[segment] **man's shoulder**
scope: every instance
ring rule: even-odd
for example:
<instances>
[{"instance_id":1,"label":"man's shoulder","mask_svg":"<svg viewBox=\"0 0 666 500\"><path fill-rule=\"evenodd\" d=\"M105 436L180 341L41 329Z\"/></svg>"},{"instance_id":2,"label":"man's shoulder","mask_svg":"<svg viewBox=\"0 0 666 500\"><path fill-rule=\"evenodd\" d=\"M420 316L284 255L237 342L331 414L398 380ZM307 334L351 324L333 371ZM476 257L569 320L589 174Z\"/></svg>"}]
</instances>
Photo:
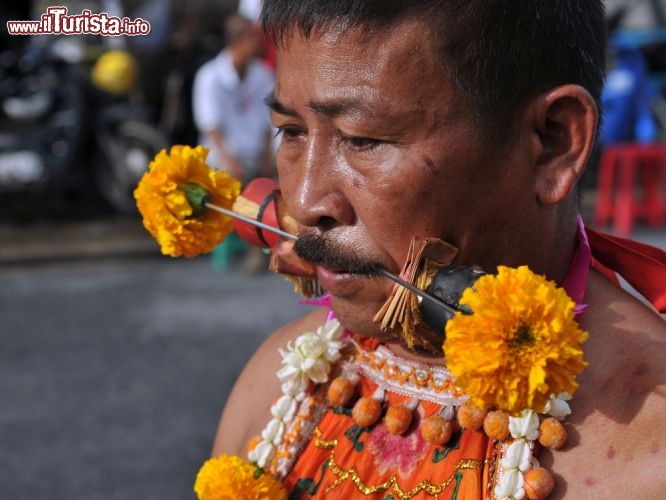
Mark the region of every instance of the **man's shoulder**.
<instances>
[{"instance_id":1,"label":"man's shoulder","mask_svg":"<svg viewBox=\"0 0 666 500\"><path fill-rule=\"evenodd\" d=\"M583 322L589 325L590 330L602 328L610 328L615 331L635 332L639 334L649 334L666 333L666 322L664 316L660 315L652 306L631 291L628 291L613 283L600 274L593 271L590 275L585 297L589 307L583 318Z\"/></svg>"},{"instance_id":2,"label":"man's shoulder","mask_svg":"<svg viewBox=\"0 0 666 500\"><path fill-rule=\"evenodd\" d=\"M252 369L264 370L268 368L264 366L253 366L255 359L269 358L278 361L277 367L281 362L281 358L278 351L285 348L289 342L293 341L300 335L305 332L314 331L325 323L328 312L328 310L323 308L318 308L307 314L278 328L264 341L248 364L245 370L254 370Z\"/></svg>"},{"instance_id":3,"label":"man's shoulder","mask_svg":"<svg viewBox=\"0 0 666 500\"><path fill-rule=\"evenodd\" d=\"M276 375L282 360L279 350L285 348L289 342L294 340L302 333L315 330L325 322L327 311L323 309L318 309L305 316L285 325L274 332L263 342L247 364L237 380L225 407L215 440L214 454L229 453L244 455L248 441L254 436L259 434L270 418L270 406L280 395L280 383Z\"/></svg>"},{"instance_id":4,"label":"man's shoulder","mask_svg":"<svg viewBox=\"0 0 666 500\"><path fill-rule=\"evenodd\" d=\"M666 404L666 321L647 305L597 275L591 275L588 297L589 307L581 324L589 331L589 338L583 345L588 366L579 379L580 386L571 403L572 414L567 420L573 432L567 449L553 453L554 470L564 478L566 485L566 496L562 490L553 498L581 498L593 495L603 498L611 498L619 491L629 498L664 498L666 481L660 471L666 466Z\"/></svg>"},{"instance_id":5,"label":"man's shoulder","mask_svg":"<svg viewBox=\"0 0 666 500\"><path fill-rule=\"evenodd\" d=\"M581 323L590 333L589 338L584 345L589 364L588 368L590 384L617 385L618 390L625 387L622 394L627 401L633 401L642 394L651 391L656 387L666 385L666 320L650 306L611 283L597 276L591 276L592 286L597 289L590 297L589 311ZM598 398L606 397L605 391L600 391ZM666 398L662 398L662 403L666 408ZM628 407L626 402L621 406ZM585 373L582 380L586 379Z\"/></svg>"}]
</instances>

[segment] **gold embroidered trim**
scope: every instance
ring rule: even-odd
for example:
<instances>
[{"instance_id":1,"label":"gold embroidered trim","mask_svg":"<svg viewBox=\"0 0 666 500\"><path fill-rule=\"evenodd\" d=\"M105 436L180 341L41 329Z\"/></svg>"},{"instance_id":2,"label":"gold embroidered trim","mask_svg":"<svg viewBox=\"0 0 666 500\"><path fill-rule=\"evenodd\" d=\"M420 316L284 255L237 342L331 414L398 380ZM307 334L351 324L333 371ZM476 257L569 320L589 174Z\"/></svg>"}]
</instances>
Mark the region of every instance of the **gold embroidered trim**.
<instances>
[{"instance_id":1,"label":"gold embroidered trim","mask_svg":"<svg viewBox=\"0 0 666 500\"><path fill-rule=\"evenodd\" d=\"M321 439L321 431L318 426L313 433L316 438L315 442L315 446L321 449L329 449L337 447L339 441L336 439L329 441L325 441Z\"/></svg>"},{"instance_id":2,"label":"gold embroidered trim","mask_svg":"<svg viewBox=\"0 0 666 500\"><path fill-rule=\"evenodd\" d=\"M435 485L426 480L421 481L418 485L406 492L399 486L395 475L385 482L370 486L366 485L360 477L355 466L346 471L335 462L335 449L340 441L336 439L329 441L321 440L321 430L317 427L314 432L316 437L315 446L321 449L331 449L328 468L338 478L325 489L327 494L347 480L351 480L363 495L388 492L393 494L401 500L408 500L423 492L435 497L440 494L454 481L456 473L462 470L481 470L485 462L484 460L470 459L462 459L457 463L451 476L439 485Z\"/></svg>"},{"instance_id":3,"label":"gold embroidered trim","mask_svg":"<svg viewBox=\"0 0 666 500\"><path fill-rule=\"evenodd\" d=\"M378 379L395 384L394 390L402 390L411 393L417 391L420 399L424 399L439 403L441 398L447 399L452 398L457 399L463 396L462 392L456 387L454 378L446 368L438 366L431 366L398 358L385 347L381 346L374 351L367 351L361 348L357 352L356 359L360 366L368 367L363 371L372 379ZM427 391L424 395L423 391Z\"/></svg>"},{"instance_id":4,"label":"gold embroidered trim","mask_svg":"<svg viewBox=\"0 0 666 500\"><path fill-rule=\"evenodd\" d=\"M482 460L469 459L461 460L456 466L451 476L439 485L435 485L426 480L421 481L419 484L409 491L405 491L399 486L395 474L389 480L379 484L371 486L367 486L360 477L355 467L352 467L349 471L345 471L335 462L334 451L332 451L329 460L329 469L338 477L335 482L327 487L326 492L328 494L335 488L347 480L351 480L362 494L367 495L378 493L390 492L402 500L408 500L412 498L422 491L432 496L436 496L442 493L451 483L455 478L455 473L461 470L478 470L482 468L483 464Z\"/></svg>"}]
</instances>

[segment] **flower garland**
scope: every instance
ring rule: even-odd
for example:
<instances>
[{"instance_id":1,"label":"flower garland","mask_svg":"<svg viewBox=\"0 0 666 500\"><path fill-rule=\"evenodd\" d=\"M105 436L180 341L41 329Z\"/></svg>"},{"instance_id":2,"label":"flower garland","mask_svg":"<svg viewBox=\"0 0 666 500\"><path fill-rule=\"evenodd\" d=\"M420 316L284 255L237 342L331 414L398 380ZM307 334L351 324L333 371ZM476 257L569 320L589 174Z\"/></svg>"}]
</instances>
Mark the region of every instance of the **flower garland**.
<instances>
[{"instance_id":1,"label":"flower garland","mask_svg":"<svg viewBox=\"0 0 666 500\"><path fill-rule=\"evenodd\" d=\"M287 492L281 483L263 473L253 465L236 456L222 455L206 461L197 475L194 490L200 500L287 500Z\"/></svg>"},{"instance_id":2,"label":"flower garland","mask_svg":"<svg viewBox=\"0 0 666 500\"><path fill-rule=\"evenodd\" d=\"M248 455L251 464L236 456L223 455L206 461L197 475L194 489L200 500L221 500L225 499L252 500L279 500L287 498L285 490L277 479L280 475L276 470L284 469L276 466L268 470L272 460L276 458L276 451L285 439L287 427L296 415L299 404L304 401L312 383L321 384L327 381L332 364L338 360L345 343L342 339L343 329L337 320L333 319L313 332L307 332L299 336L294 343L289 343L286 351L280 350L283 366L277 374L281 382L282 395L271 408L272 418L261 433L261 437Z\"/></svg>"},{"instance_id":3,"label":"flower garland","mask_svg":"<svg viewBox=\"0 0 666 500\"><path fill-rule=\"evenodd\" d=\"M455 384L466 392L467 400L454 411L462 428L482 429L497 445L499 457L492 493L497 500L545 499L554 488L554 478L533 456L537 441L543 446L557 450L566 443L566 431L560 420L571 413L568 403L572 396L568 391L555 392L563 387L575 391L577 386L572 377L585 367L579 343L588 338L573 319L573 302L565 300L566 294L552 283L524 268L499 268L498 275L484 277L460 299L475 312L471 315L456 315L447 326L447 338L443 348L453 351L453 361L447 357L447 365L451 373L459 377ZM314 332L305 332L280 352L283 366L278 372L282 395L271 408L272 417L247 456L259 470L279 479L286 476L298 452L296 443L311 433L299 428L299 418L313 420L317 405L308 400L317 385L329 383L332 365L340 359L342 350L349 342L344 338L343 329L337 320L332 319ZM546 354L542 363L545 374L540 384L532 384L531 372L522 361L510 364L511 371L492 372L493 363L481 360L486 365L457 365L455 352L467 347L469 356L488 356L487 347L502 350L514 349L513 356L531 356L537 366L540 362L533 352L526 354L522 349L532 344L524 341L528 334L550 347L538 351ZM430 418L424 427L424 436L428 442L444 444L451 436L454 408L447 404L439 414ZM373 426L382 413L383 389L372 396L359 399L352 410L352 417L360 426ZM341 369L342 375L331 381L327 397L332 405L348 405L353 391L354 363ZM389 406L384 417L390 433L398 436L408 428L415 405ZM472 383L478 370L492 381L492 389L486 394L475 389L485 385ZM483 342L476 323L466 320L475 316L485 322L487 343L469 346L473 339ZM506 306L493 309L482 301L500 297ZM526 384L527 389L507 398L511 384ZM489 328L489 319L483 320L484 313L493 318L500 327ZM552 380L553 365L560 373L560 379ZM515 405L534 404L515 413ZM200 500L216 500L216 497L200 496ZM492 338L493 333L499 335L499 340Z\"/></svg>"},{"instance_id":4,"label":"flower garland","mask_svg":"<svg viewBox=\"0 0 666 500\"><path fill-rule=\"evenodd\" d=\"M471 315L458 315L449 322L444 348L447 354L447 368L458 377L455 384L466 393L467 401L457 408L457 419L462 428L483 429L489 438L497 442L499 457L492 494L499 500L545 499L554 487L554 477L532 457L537 442L551 449L561 448L566 440L566 430L560 421L571 412L568 403L572 395L561 388L576 391L577 385L572 378L585 367L579 343L588 338L573 319L574 305L563 290L524 267L516 269L500 267L497 275L480 278L473 290L466 291L461 301L475 312ZM273 417L262 433L261 438L248 457L260 467L270 467L275 476L284 477L288 471L276 456L289 425L293 422L298 407L313 390L314 384L328 383L332 364L338 360L345 341L341 340L341 326L334 318L314 333L307 332L288 345L288 351L281 351L283 366L277 375L282 383L282 396L271 409ZM359 426L373 426L381 416L383 393L380 389L371 397L362 398L353 403L352 417ZM453 408L446 406L440 414L430 418L424 427L424 436L428 442L442 443L450 439ZM352 402L354 372L349 366L343 374L330 382L328 397L332 406L345 406ZM406 431L417 403L410 400L407 405L387 407L384 419L390 434L399 435ZM543 368L544 376L535 378L524 359ZM475 363L458 363L458 352L467 348L467 356L475 359ZM494 348L519 358L510 363L493 353ZM503 307L491 306L486 301L501 300ZM483 384L474 377L487 377ZM478 329L479 320L485 329Z\"/></svg>"},{"instance_id":5,"label":"flower garland","mask_svg":"<svg viewBox=\"0 0 666 500\"><path fill-rule=\"evenodd\" d=\"M460 302L470 307L475 314L469 315L458 313L447 323L444 347L448 367L456 378L457 385L480 407L497 407L515 415L527 408L542 412L552 393L575 392L577 385L575 378L586 366L580 344L587 339L587 333L581 330L574 318L574 304L565 291L543 277L532 273L525 265L516 269L499 266L497 275L485 275L478 279L473 287L464 292Z\"/></svg>"},{"instance_id":6,"label":"flower garland","mask_svg":"<svg viewBox=\"0 0 666 500\"><path fill-rule=\"evenodd\" d=\"M280 350L283 366L277 374L281 384L282 395L271 408L272 418L261 434L261 438L249 453L248 458L262 468L269 465L283 439L287 427L296 414L298 403L305 399L310 383L323 384L328 380L331 364L337 361L345 344L342 339L344 329L336 319L332 319L313 332L307 332L298 337L294 343L289 343L286 351Z\"/></svg>"},{"instance_id":7,"label":"flower garland","mask_svg":"<svg viewBox=\"0 0 666 500\"><path fill-rule=\"evenodd\" d=\"M157 241L163 254L175 257L182 256L191 257L212 251L233 229L233 222L231 218L217 212L200 208L207 201L224 208L231 208L240 191L240 182L229 176L225 171L213 170L205 163L209 150L201 146L194 147L174 145L168 154L165 149L158 153L143 176L134 192L138 208L143 218L143 225Z\"/></svg>"},{"instance_id":8,"label":"flower garland","mask_svg":"<svg viewBox=\"0 0 666 500\"><path fill-rule=\"evenodd\" d=\"M444 347L449 371L457 378L455 383L468 399L454 410L461 428L482 429L496 443L498 454L497 471L491 463L492 495L498 500L545 499L554 487L554 478L533 456L537 441L544 447L559 449L565 444L567 434L561 420L571 413L568 403L577 387L574 378L585 366L580 345L588 336L574 320L574 304L562 289L523 267L516 269L500 267L497 275L487 275L477 281L474 288L466 290L460 301L474 312L470 315L458 314L447 323ZM259 468L278 478L285 477L297 453L295 448L286 460L279 454L291 445L288 429L298 428L298 417L311 417L315 406L306 401L316 385L329 383L332 364L339 360L346 343L341 325L334 318L314 332L305 332L280 352L283 366L277 373L283 394L271 408L272 417L248 457ZM423 431L427 442L444 444L451 436L454 408L446 404L440 413L427 421ZM351 416L359 426L372 426L382 415L383 388L372 396L356 400ZM332 405L348 405L353 391L354 367L342 367L342 375L331 381L327 397ZM397 436L406 431L417 403L410 400L411 405L389 406L384 417L389 432ZM296 432L295 440L310 434ZM200 497L200 500L215 500L215 497Z\"/></svg>"},{"instance_id":9,"label":"flower garland","mask_svg":"<svg viewBox=\"0 0 666 500\"><path fill-rule=\"evenodd\" d=\"M499 456L492 493L497 500L545 499L554 488L554 478L533 456L537 441L543 446L556 450L564 445L567 435L561 420L571 413L567 402L577 387L574 377L586 366L580 344L588 337L574 319L574 304L565 291L525 267L513 268L499 267L497 275L485 275L463 294L460 303L468 306L474 314L458 314L447 323L444 347L448 369L455 378L455 385L466 394L467 400L455 410L461 428L483 429L490 439L496 442ZM331 364L339 359L343 343L340 336L341 326L333 319L314 333L305 333L288 345L288 351L281 351L284 365L278 372L283 394L271 410L273 417L262 433L262 438L248 456L260 467L273 465L272 472L283 478L289 470L272 462L287 428L294 418L297 407L313 389L313 384L328 383ZM383 389L379 388L372 397L365 397L353 402L354 372L350 367L342 367L343 374L330 382L328 396L331 406L353 405L351 416L357 424L364 427L373 426L382 416ZM442 444L450 439L454 409L446 404L439 414L429 419L424 426L424 436L428 442ZM408 429L412 413L418 402L411 400L406 404L385 409L384 423L391 434L400 435Z\"/></svg>"},{"instance_id":10,"label":"flower garland","mask_svg":"<svg viewBox=\"0 0 666 500\"><path fill-rule=\"evenodd\" d=\"M490 438L501 440L510 434L512 442L503 448L498 481L494 493L499 500L545 498L555 485L552 475L533 461L531 456L536 440L546 447L557 449L564 445L567 432L559 420L571 413L567 402L578 387L575 378L586 366L580 345L589 335L578 327L574 312L575 304L563 289L557 287L555 283L533 273L525 265L516 269L499 266L497 275L485 275L478 279L473 287L464 292L460 301L474 312L470 315L458 313L446 324L446 339L443 346L448 368L456 378L456 384L468 395L470 404L484 410L478 418L460 424L478 429L482 424ZM496 413L509 413L507 426L497 423ZM553 417L540 421L538 414L549 414ZM485 408L496 408L495 412L485 413Z\"/></svg>"}]
</instances>

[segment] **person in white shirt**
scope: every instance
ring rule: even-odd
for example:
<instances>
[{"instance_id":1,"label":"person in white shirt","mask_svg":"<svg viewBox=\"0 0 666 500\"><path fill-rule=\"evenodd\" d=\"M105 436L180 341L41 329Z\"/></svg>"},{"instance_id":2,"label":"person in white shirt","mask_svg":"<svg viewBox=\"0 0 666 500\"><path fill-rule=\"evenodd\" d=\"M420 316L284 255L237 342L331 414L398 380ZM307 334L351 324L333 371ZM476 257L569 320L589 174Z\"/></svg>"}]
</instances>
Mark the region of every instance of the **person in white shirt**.
<instances>
[{"instance_id":1,"label":"person in white shirt","mask_svg":"<svg viewBox=\"0 0 666 500\"><path fill-rule=\"evenodd\" d=\"M213 59L202 66L195 76L193 91L193 110L195 124L200 134L200 143L211 150L208 159L210 165L226 170L244 184L256 176L273 176L272 131L269 114L263 100L272 89L274 78L270 69L257 59L260 48L260 36L251 20L235 14L229 17L226 23L227 46Z\"/></svg>"},{"instance_id":2,"label":"person in white shirt","mask_svg":"<svg viewBox=\"0 0 666 500\"><path fill-rule=\"evenodd\" d=\"M218 55L200 68L195 77L192 96L194 121L200 135L200 143L211 150L206 161L213 167L225 170L244 185L256 177L272 177L274 173L274 151L272 145L273 131L268 110L263 100L273 88L274 78L272 70L257 58L261 49L261 34L253 21L237 14L232 14L225 23L226 47ZM254 273L266 268L265 258L258 247L250 247L242 270ZM226 267L234 246L229 240L216 250L220 267Z\"/></svg>"}]
</instances>

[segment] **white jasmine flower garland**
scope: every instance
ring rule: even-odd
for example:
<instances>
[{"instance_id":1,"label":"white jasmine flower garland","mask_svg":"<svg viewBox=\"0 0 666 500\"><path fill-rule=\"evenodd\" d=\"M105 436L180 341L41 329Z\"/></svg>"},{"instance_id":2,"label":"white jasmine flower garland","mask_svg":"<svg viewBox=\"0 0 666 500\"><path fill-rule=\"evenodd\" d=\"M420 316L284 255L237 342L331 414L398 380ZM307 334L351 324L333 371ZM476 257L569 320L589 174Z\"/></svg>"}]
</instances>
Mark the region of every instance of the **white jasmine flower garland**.
<instances>
[{"instance_id":1,"label":"white jasmine flower garland","mask_svg":"<svg viewBox=\"0 0 666 500\"><path fill-rule=\"evenodd\" d=\"M552 394L550 400L545 404L544 413L549 414L555 418L562 419L571 414L571 410L567 401L572 400L572 395L566 392L563 392L557 395Z\"/></svg>"},{"instance_id":2,"label":"white jasmine flower garland","mask_svg":"<svg viewBox=\"0 0 666 500\"><path fill-rule=\"evenodd\" d=\"M318 328L316 332L305 332L296 339L294 343L290 342L287 347L287 351L280 350L283 366L276 374L281 382L281 390L283 394L271 408L271 413L273 417L262 432L260 441L248 455L249 460L262 468L266 466L275 455L277 449L284 436L285 429L296 413L297 403L305 398L308 385L310 381L316 384L327 382L332 363L338 360L344 343L341 339L344 330L336 319L332 319L322 326Z\"/></svg>"}]
</instances>

